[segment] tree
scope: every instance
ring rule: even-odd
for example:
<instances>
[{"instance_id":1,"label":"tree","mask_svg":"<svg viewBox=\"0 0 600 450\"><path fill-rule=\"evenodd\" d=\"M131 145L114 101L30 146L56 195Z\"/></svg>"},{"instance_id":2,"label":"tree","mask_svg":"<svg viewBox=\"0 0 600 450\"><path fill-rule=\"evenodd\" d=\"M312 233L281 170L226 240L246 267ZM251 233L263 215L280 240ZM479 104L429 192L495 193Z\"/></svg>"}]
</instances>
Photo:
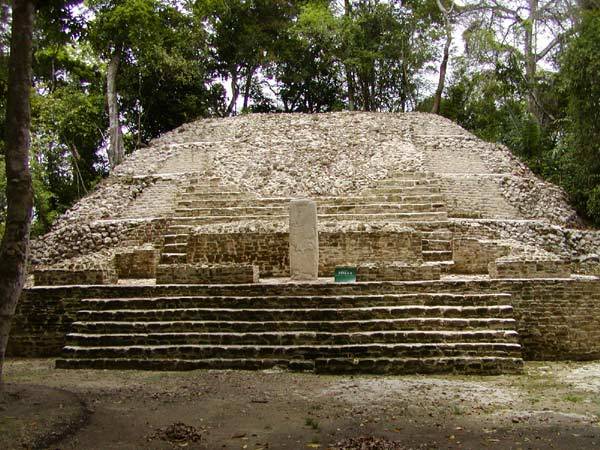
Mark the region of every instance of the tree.
<instances>
[{"instance_id":1,"label":"tree","mask_svg":"<svg viewBox=\"0 0 600 450\"><path fill-rule=\"evenodd\" d=\"M294 25L289 28L285 41L278 50L275 59L266 72L275 81L277 88L269 84L270 89L281 99L284 111L314 113L342 109L344 97L341 61L337 52L337 43L341 36L339 22L324 2L312 2L303 6ZM351 95L349 94L348 108L352 109Z\"/></svg>"},{"instance_id":2,"label":"tree","mask_svg":"<svg viewBox=\"0 0 600 450\"><path fill-rule=\"evenodd\" d=\"M5 152L7 188L6 189L7 208L5 229L0 246L0 391L3 385L3 373L4 361L11 323L24 284L29 246L29 236L33 206L32 181L28 163L30 139L30 108L29 101L31 85L31 71L33 24L35 8L33 0L13 0L11 44L8 81Z\"/></svg>"},{"instance_id":3,"label":"tree","mask_svg":"<svg viewBox=\"0 0 600 450\"><path fill-rule=\"evenodd\" d=\"M278 44L284 36L285 31L291 24L291 19L296 13L295 2L284 0L197 0L195 4L195 13L199 19L209 24L209 45L217 74L230 82L231 97L226 110L227 115L237 114L237 99L242 95L243 99L242 110L248 107L253 80L258 70L266 66L272 58Z\"/></svg>"},{"instance_id":4,"label":"tree","mask_svg":"<svg viewBox=\"0 0 600 450\"><path fill-rule=\"evenodd\" d=\"M377 111L406 111L416 106L422 81L421 77L427 63L434 59L434 42L438 33L434 26L435 19L431 5L426 2L410 1L400 3L379 1L352 1L352 14L343 16L340 49L340 57L350 78L347 84L354 87L353 98L353 105L356 110Z\"/></svg>"},{"instance_id":5,"label":"tree","mask_svg":"<svg viewBox=\"0 0 600 450\"><path fill-rule=\"evenodd\" d=\"M479 12L479 18L476 23L481 25L485 24L494 31L500 43L511 49L512 54L521 60L523 67L521 78L527 92L527 104L528 110L539 124L543 124L545 117L545 111L539 97L538 86L538 71L540 63L559 50L560 46L571 35L575 9L573 0L484 0L470 8ZM537 44L544 41L542 35L546 35L548 41L541 49Z\"/></svg>"},{"instance_id":6,"label":"tree","mask_svg":"<svg viewBox=\"0 0 600 450\"><path fill-rule=\"evenodd\" d=\"M108 60L106 75L106 97L109 120L109 143L107 151L110 167L113 168L122 162L125 152L125 148L121 126L117 86L117 82L120 65L127 59L135 59L141 47L148 43L153 41L155 34L159 32L161 25L157 14L158 2L154 0L94 0L89 2L95 15L93 22L90 26L88 37L100 55Z\"/></svg>"},{"instance_id":7,"label":"tree","mask_svg":"<svg viewBox=\"0 0 600 450\"><path fill-rule=\"evenodd\" d=\"M565 184L579 210L596 223L600 225L600 110L598 106L600 102L600 3L592 0L582 2L581 13L575 31L575 37L567 46L560 58L561 75L563 86L563 95L567 98L566 133L564 140L560 142L561 157Z\"/></svg>"},{"instance_id":8,"label":"tree","mask_svg":"<svg viewBox=\"0 0 600 450\"><path fill-rule=\"evenodd\" d=\"M452 42L453 27L452 24L452 16L454 12L455 4L453 0L450 0L450 6L446 7L443 2L443 0L436 0L436 3L442 15L443 19L445 34L445 42L439 72L438 83L434 97L433 105L431 111L433 114L439 114L441 101L446 79L446 75L450 54L450 49Z\"/></svg>"}]
</instances>

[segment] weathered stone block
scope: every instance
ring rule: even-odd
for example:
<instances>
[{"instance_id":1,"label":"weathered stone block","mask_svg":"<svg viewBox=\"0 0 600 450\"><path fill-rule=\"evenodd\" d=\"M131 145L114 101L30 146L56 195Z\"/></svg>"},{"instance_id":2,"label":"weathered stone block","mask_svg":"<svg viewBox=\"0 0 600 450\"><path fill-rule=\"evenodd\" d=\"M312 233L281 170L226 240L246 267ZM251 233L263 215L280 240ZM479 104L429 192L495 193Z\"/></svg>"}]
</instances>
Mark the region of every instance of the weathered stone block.
<instances>
[{"instance_id":1,"label":"weathered stone block","mask_svg":"<svg viewBox=\"0 0 600 450\"><path fill-rule=\"evenodd\" d=\"M488 272L488 265L500 257L505 256L510 252L510 247L506 244L491 240L484 240L465 238L453 239L453 253L454 265L452 269L452 273L471 274L484 274Z\"/></svg>"},{"instance_id":2,"label":"weathered stone block","mask_svg":"<svg viewBox=\"0 0 600 450\"><path fill-rule=\"evenodd\" d=\"M136 278L140 279L155 278L156 274L156 267L159 259L158 250L152 247L142 247L121 251L115 254L115 265L117 272L119 278Z\"/></svg>"},{"instance_id":3,"label":"weathered stone block","mask_svg":"<svg viewBox=\"0 0 600 450\"><path fill-rule=\"evenodd\" d=\"M78 269L38 269L33 271L34 281L34 286L50 286L73 285L93 285L116 284L118 279L116 270L111 266L107 266L102 268Z\"/></svg>"},{"instance_id":4,"label":"weathered stone block","mask_svg":"<svg viewBox=\"0 0 600 450\"><path fill-rule=\"evenodd\" d=\"M257 283L259 279L259 268L255 265L214 265L192 264L159 264L156 270L156 284L234 284Z\"/></svg>"},{"instance_id":5,"label":"weathered stone block","mask_svg":"<svg viewBox=\"0 0 600 450\"><path fill-rule=\"evenodd\" d=\"M357 282L378 281L405 281L428 280L439 280L441 275L441 269L439 265L429 264L412 264L412 265L400 263L375 263L373 264L362 264L357 267Z\"/></svg>"},{"instance_id":6,"label":"weathered stone block","mask_svg":"<svg viewBox=\"0 0 600 450\"><path fill-rule=\"evenodd\" d=\"M549 259L530 259L502 258L488 264L490 278L569 278L571 274L571 268L570 261L555 260Z\"/></svg>"},{"instance_id":7,"label":"weathered stone block","mask_svg":"<svg viewBox=\"0 0 600 450\"><path fill-rule=\"evenodd\" d=\"M318 277L319 259L319 243L317 225L317 207L314 201L306 199L297 199L290 202L289 213L289 243L290 277L295 280L313 280Z\"/></svg>"}]
</instances>

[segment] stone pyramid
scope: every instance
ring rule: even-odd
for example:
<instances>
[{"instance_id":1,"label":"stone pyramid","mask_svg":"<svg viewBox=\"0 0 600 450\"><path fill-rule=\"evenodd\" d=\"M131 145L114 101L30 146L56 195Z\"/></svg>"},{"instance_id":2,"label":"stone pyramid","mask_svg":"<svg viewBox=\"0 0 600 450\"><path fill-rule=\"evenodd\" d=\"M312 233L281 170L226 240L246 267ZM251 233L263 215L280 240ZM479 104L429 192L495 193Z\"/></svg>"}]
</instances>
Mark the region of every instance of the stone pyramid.
<instances>
[{"instance_id":1,"label":"stone pyramid","mask_svg":"<svg viewBox=\"0 0 600 450\"><path fill-rule=\"evenodd\" d=\"M255 115L197 121L180 127L135 152L90 194L58 220L53 230L32 245L33 284L21 302L9 349L15 355L59 355L58 367L148 368L161 369L282 367L320 372L426 373L433 372L499 373L520 371L523 358L580 359L600 356L600 231L586 228L560 189L537 178L504 147L482 141L446 119L431 114L347 113ZM318 280L308 284L289 281L289 200L309 197L317 203L319 247ZM356 283L333 283L334 271L345 266L356 271Z\"/></svg>"}]
</instances>

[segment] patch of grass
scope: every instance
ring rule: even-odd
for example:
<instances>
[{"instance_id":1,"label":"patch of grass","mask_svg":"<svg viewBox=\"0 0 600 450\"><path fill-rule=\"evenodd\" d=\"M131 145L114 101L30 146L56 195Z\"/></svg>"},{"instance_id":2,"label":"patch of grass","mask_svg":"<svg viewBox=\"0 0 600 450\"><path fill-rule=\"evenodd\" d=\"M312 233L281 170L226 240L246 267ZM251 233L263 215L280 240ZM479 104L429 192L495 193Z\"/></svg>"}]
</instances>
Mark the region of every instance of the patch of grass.
<instances>
[{"instance_id":1,"label":"patch of grass","mask_svg":"<svg viewBox=\"0 0 600 450\"><path fill-rule=\"evenodd\" d=\"M563 399L566 401L574 403L579 403L583 401L583 397L578 395L572 394L568 394L563 397Z\"/></svg>"},{"instance_id":2,"label":"patch of grass","mask_svg":"<svg viewBox=\"0 0 600 450\"><path fill-rule=\"evenodd\" d=\"M307 427L311 427L313 430L317 430L319 429L319 425L318 421L312 418L308 417L305 420L305 424Z\"/></svg>"},{"instance_id":3,"label":"patch of grass","mask_svg":"<svg viewBox=\"0 0 600 450\"><path fill-rule=\"evenodd\" d=\"M452 414L457 415L463 415L464 413L464 412L461 408L456 405L453 405L451 409Z\"/></svg>"}]
</instances>

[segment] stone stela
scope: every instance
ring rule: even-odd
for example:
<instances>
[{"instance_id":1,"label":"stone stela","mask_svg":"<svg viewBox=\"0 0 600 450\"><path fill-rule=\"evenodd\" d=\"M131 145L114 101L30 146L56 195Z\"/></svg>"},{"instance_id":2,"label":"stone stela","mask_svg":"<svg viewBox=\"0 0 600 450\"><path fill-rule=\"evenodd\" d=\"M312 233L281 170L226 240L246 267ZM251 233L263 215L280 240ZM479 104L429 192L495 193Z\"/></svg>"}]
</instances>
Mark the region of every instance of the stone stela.
<instances>
[{"instance_id":1,"label":"stone stela","mask_svg":"<svg viewBox=\"0 0 600 450\"><path fill-rule=\"evenodd\" d=\"M316 203L309 199L295 199L290 202L289 211L289 248L290 276L292 280L314 280L318 279L319 251L317 220L317 210Z\"/></svg>"}]
</instances>

